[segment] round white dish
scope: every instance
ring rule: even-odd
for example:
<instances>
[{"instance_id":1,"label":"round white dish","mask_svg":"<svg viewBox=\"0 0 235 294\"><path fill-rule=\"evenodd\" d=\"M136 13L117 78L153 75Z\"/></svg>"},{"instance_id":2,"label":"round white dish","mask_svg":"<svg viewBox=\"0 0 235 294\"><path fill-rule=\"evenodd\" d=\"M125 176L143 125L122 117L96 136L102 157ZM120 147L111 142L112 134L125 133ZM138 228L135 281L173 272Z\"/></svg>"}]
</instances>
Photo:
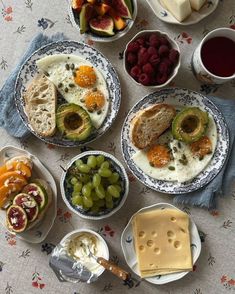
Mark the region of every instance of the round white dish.
<instances>
[{"instance_id":1,"label":"round white dish","mask_svg":"<svg viewBox=\"0 0 235 294\"><path fill-rule=\"evenodd\" d=\"M83 43L79 43L75 41L60 41L51 43L35 51L23 64L18 74L15 86L15 101L17 109L26 127L36 136L47 143L64 147L80 147L90 143L98 138L106 132L110 128L116 117L120 107L121 99L121 88L118 76L112 65L107 58L102 55L99 51L92 47ZM93 131L91 135L85 140L80 142L78 141L72 141L62 137L58 131L51 137L44 137L37 134L32 128L28 121L28 119L24 109L25 103L23 96L27 86L36 74L37 74L38 70L36 65L36 61L48 55L52 55L55 54L72 54L77 55L92 63L102 74L106 82L109 93L109 101L110 101L108 113L104 121L99 129ZM58 105L65 103L63 99L59 97L57 104Z\"/></svg>"},{"instance_id":2,"label":"round white dish","mask_svg":"<svg viewBox=\"0 0 235 294\"><path fill-rule=\"evenodd\" d=\"M106 258L104 259L109 260L109 249L106 242L103 237L102 237L96 232L92 230L88 229L78 229L71 232L64 236L64 238L60 241L60 245L63 246L70 240L74 238L82 233L89 233L93 235L101 242L104 249L104 251L101 257ZM100 277L105 270L102 266L97 274L97 278ZM99 255L98 257L100 257Z\"/></svg>"},{"instance_id":3,"label":"round white dish","mask_svg":"<svg viewBox=\"0 0 235 294\"><path fill-rule=\"evenodd\" d=\"M82 218L87 219L94 220L98 220L103 219L109 217L118 211L122 207L125 202L129 192L129 182L127 174L122 164L112 155L108 153L101 151L88 151L80 154L74 157L68 164L65 169L62 173L60 181L60 186L62 197L65 203L69 209ZM124 191L120 197L117 201L112 209L107 209L97 214L90 212L85 211L82 207L73 205L71 200L72 190L66 187L66 183L65 178L66 180L67 171L72 164L78 159L82 159L90 155L102 155L107 158L111 161L115 170L119 173Z\"/></svg>"},{"instance_id":4,"label":"round white dish","mask_svg":"<svg viewBox=\"0 0 235 294\"><path fill-rule=\"evenodd\" d=\"M141 209L134 214L129 221L123 232L121 236L121 245L124 256L126 261L128 265L132 270L135 274L139 275L138 264L134 244L132 227L131 223L134 216L140 212L149 211L157 208L158 209L170 208L179 209L171 204L165 203L158 203ZM193 264L197 261L201 251L201 242L199 234L196 226L193 220L190 217L190 222L189 226L191 243L191 250L192 254ZM179 279L185 276L188 272L179 272L181 273L176 273L164 275L159 275L144 279L151 283L159 285L168 283Z\"/></svg>"},{"instance_id":5,"label":"round white dish","mask_svg":"<svg viewBox=\"0 0 235 294\"><path fill-rule=\"evenodd\" d=\"M211 100L199 93L187 89L173 88L168 88L149 94L136 103L129 112L124 122L121 137L121 142L123 155L127 165L136 178L145 185L154 190L165 193L174 194L181 194L195 191L209 183L221 170L225 162L228 153L229 145L229 134L226 122L222 114L219 110L213 103ZM147 175L138 167L135 164L132 157L138 150L131 142L131 130L130 128L132 120L138 111L157 103L166 103L174 106L191 107L198 107L203 110L208 112L213 117L217 127L217 143L215 151L211 161L203 171L191 181L182 183L159 180L153 178Z\"/></svg>"},{"instance_id":6,"label":"round white dish","mask_svg":"<svg viewBox=\"0 0 235 294\"><path fill-rule=\"evenodd\" d=\"M139 32L128 42L124 51L124 54L123 65L125 73L131 78L136 85L152 89L159 89L164 87L170 83L175 77L177 74L181 64L181 56L180 49L177 43L172 39L169 36L166 32L162 32L157 30L144 30ZM126 51L129 43L133 41L142 36L146 35L150 35L151 33L155 33L160 34L167 38L173 49L177 50L179 53L179 59L177 64L174 69L169 78L164 84L158 85L145 86L140 83L139 83L133 78L131 76L128 72L127 68L126 59Z\"/></svg>"},{"instance_id":7,"label":"round white dish","mask_svg":"<svg viewBox=\"0 0 235 294\"><path fill-rule=\"evenodd\" d=\"M159 19L165 22L173 24L182 25L182 26L195 24L197 23L212 13L216 8L219 2L219 0L215 0L207 1L206 2L202 8L197 12L198 11L193 11L191 15L186 19L182 22L180 22L167 10L162 6L161 1L162 0L146 0L152 9L152 10Z\"/></svg>"},{"instance_id":8,"label":"round white dish","mask_svg":"<svg viewBox=\"0 0 235 294\"><path fill-rule=\"evenodd\" d=\"M89 39L96 42L105 43L112 42L117 40L124 36L132 27L135 21L137 14L137 0L132 0L133 6L133 8L132 19L128 19L127 22L127 26L122 30L116 33L115 35L106 37L104 36L99 36L90 31L90 32L85 33L84 36ZM72 23L75 28L80 32L80 24L79 17L75 15L70 2L69 0L68 6L69 16Z\"/></svg>"},{"instance_id":9,"label":"round white dish","mask_svg":"<svg viewBox=\"0 0 235 294\"><path fill-rule=\"evenodd\" d=\"M46 167L41 163L37 157L26 151L16 147L8 145L1 149L0 154L0 165L3 165L6 159L21 155L25 155L31 159L33 163L32 178L39 178L44 180L48 183L52 190L53 194L53 198L52 202L47 211L45 215L41 221L31 229L24 232L15 234L18 238L31 243L40 243L45 239L53 225L57 214L57 189L55 181L53 177ZM8 229L6 225L6 211L0 209L0 221L5 228Z\"/></svg>"}]
</instances>

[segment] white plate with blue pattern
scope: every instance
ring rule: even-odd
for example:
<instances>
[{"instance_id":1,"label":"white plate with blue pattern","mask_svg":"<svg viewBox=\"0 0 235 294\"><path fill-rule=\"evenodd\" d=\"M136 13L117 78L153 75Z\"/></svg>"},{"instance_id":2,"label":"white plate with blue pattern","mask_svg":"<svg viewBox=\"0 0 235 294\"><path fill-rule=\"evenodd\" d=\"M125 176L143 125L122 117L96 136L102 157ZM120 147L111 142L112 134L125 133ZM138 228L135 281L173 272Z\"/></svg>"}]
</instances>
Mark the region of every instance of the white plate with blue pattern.
<instances>
[{"instance_id":1,"label":"white plate with blue pattern","mask_svg":"<svg viewBox=\"0 0 235 294\"><path fill-rule=\"evenodd\" d=\"M226 160L229 148L229 131L225 119L220 111L210 99L199 93L187 89L173 88L168 88L149 94L136 103L129 112L124 122L121 137L122 150L125 161L130 170L140 182L152 189L163 193L176 194L182 194L191 192L199 189L207 184L216 177L222 168ZM213 117L217 127L217 144L212 159L205 169L198 175L190 181L182 183L159 180L153 178L142 171L134 162L132 158L133 156L138 150L131 142L131 130L130 128L132 119L133 119L138 111L158 103L164 103L179 107L198 107L204 111L208 112Z\"/></svg>"},{"instance_id":2,"label":"white plate with blue pattern","mask_svg":"<svg viewBox=\"0 0 235 294\"><path fill-rule=\"evenodd\" d=\"M168 208L179 209L171 204L165 203L159 203L141 209L134 214L129 221L127 225L123 231L121 238L121 245L125 259L128 265L136 275L140 276L137 258L134 245L134 241L132 227L131 223L134 216L139 213L153 210L158 209L163 209ZM199 234L196 226L193 220L190 218L189 228L190 234L191 248L193 264L195 264L200 254L201 250L201 242ZM163 275L158 275L153 277L145 278L148 282L159 285L168 283L179 279L183 277L190 272L187 271L186 272L182 272Z\"/></svg>"},{"instance_id":3,"label":"white plate with blue pattern","mask_svg":"<svg viewBox=\"0 0 235 294\"><path fill-rule=\"evenodd\" d=\"M15 88L15 101L17 109L26 127L36 136L47 143L64 147L80 147L90 143L98 138L106 132L110 128L118 113L121 101L121 88L118 76L112 65L104 55L94 48L86 44L73 41L57 41L49 44L35 51L25 62L22 66L17 77ZM99 129L93 131L91 135L85 141L72 141L65 138L57 131L56 134L51 137L44 137L37 134L31 127L24 109L25 103L23 96L27 86L39 70L36 65L36 61L48 55L52 55L54 54L70 54L77 55L91 63L101 72L106 82L109 93L109 101L110 101L108 113L104 121ZM57 104L58 106L66 102L60 95Z\"/></svg>"},{"instance_id":4,"label":"white plate with blue pattern","mask_svg":"<svg viewBox=\"0 0 235 294\"><path fill-rule=\"evenodd\" d=\"M147 0L147 2L150 6L157 17L161 20L165 22L174 24L183 25L190 25L198 23L200 21L212 13L216 8L219 2L219 0L207 0L203 6L199 11L195 11L193 10L192 14L187 18L184 21L180 22L167 10L164 7L161 3L161 0Z\"/></svg>"}]
</instances>

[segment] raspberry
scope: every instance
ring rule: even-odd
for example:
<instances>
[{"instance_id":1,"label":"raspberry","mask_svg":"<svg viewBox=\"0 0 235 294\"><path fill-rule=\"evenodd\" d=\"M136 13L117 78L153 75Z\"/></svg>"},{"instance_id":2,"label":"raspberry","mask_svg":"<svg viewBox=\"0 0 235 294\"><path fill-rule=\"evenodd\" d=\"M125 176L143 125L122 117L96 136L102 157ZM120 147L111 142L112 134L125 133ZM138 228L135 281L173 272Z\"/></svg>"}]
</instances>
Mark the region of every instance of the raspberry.
<instances>
[{"instance_id":1,"label":"raspberry","mask_svg":"<svg viewBox=\"0 0 235 294\"><path fill-rule=\"evenodd\" d=\"M151 56L149 60L149 61L153 66L157 66L160 62L160 57L156 54L155 54Z\"/></svg>"},{"instance_id":2,"label":"raspberry","mask_svg":"<svg viewBox=\"0 0 235 294\"><path fill-rule=\"evenodd\" d=\"M140 76L141 72L141 68L137 65L135 65L135 66L131 68L130 75L135 79L136 79Z\"/></svg>"},{"instance_id":3,"label":"raspberry","mask_svg":"<svg viewBox=\"0 0 235 294\"><path fill-rule=\"evenodd\" d=\"M162 74L164 75L159 74L158 76L157 74L156 80L157 84L159 84L160 85L165 83L168 79L168 78L167 74Z\"/></svg>"},{"instance_id":4,"label":"raspberry","mask_svg":"<svg viewBox=\"0 0 235 294\"><path fill-rule=\"evenodd\" d=\"M139 65L143 65L147 63L149 60L150 56L148 52L146 50L146 52L142 54L140 52L138 55L138 63Z\"/></svg>"},{"instance_id":5,"label":"raspberry","mask_svg":"<svg viewBox=\"0 0 235 294\"><path fill-rule=\"evenodd\" d=\"M161 45L158 50L158 53L161 57L166 56L169 54L169 50L168 46L164 45Z\"/></svg>"},{"instance_id":6,"label":"raspberry","mask_svg":"<svg viewBox=\"0 0 235 294\"><path fill-rule=\"evenodd\" d=\"M138 51L140 46L139 45L137 42L132 42L130 43L129 43L127 48L127 52L137 52Z\"/></svg>"},{"instance_id":7,"label":"raspberry","mask_svg":"<svg viewBox=\"0 0 235 294\"><path fill-rule=\"evenodd\" d=\"M172 63L175 64L178 62L179 56L179 52L177 50L173 49L171 49L169 54L169 58Z\"/></svg>"},{"instance_id":8,"label":"raspberry","mask_svg":"<svg viewBox=\"0 0 235 294\"><path fill-rule=\"evenodd\" d=\"M131 65L133 65L137 63L137 55L135 53L129 52L127 55L127 63Z\"/></svg>"},{"instance_id":9,"label":"raspberry","mask_svg":"<svg viewBox=\"0 0 235 294\"><path fill-rule=\"evenodd\" d=\"M174 66L173 65L173 62L167 57L165 57L160 60L165 63L170 67Z\"/></svg>"},{"instance_id":10,"label":"raspberry","mask_svg":"<svg viewBox=\"0 0 235 294\"><path fill-rule=\"evenodd\" d=\"M149 77L146 73L142 73L139 77L138 79L139 83L140 83L146 86L150 85L151 80L150 75Z\"/></svg>"},{"instance_id":11,"label":"raspberry","mask_svg":"<svg viewBox=\"0 0 235 294\"><path fill-rule=\"evenodd\" d=\"M162 46L163 45L169 46L169 42L166 37L162 36L159 37L161 38L159 38Z\"/></svg>"},{"instance_id":12,"label":"raspberry","mask_svg":"<svg viewBox=\"0 0 235 294\"><path fill-rule=\"evenodd\" d=\"M160 40L159 39L158 35L154 34L151 34L149 38L149 42L150 46L152 46L156 48L158 48L161 44Z\"/></svg>"},{"instance_id":13,"label":"raspberry","mask_svg":"<svg viewBox=\"0 0 235 294\"><path fill-rule=\"evenodd\" d=\"M139 38L135 40L138 44L144 46L146 41L145 37L139 37Z\"/></svg>"},{"instance_id":14,"label":"raspberry","mask_svg":"<svg viewBox=\"0 0 235 294\"><path fill-rule=\"evenodd\" d=\"M159 65L158 70L160 73L161 74L167 74L169 70L169 69L168 65L164 62L161 62Z\"/></svg>"},{"instance_id":15,"label":"raspberry","mask_svg":"<svg viewBox=\"0 0 235 294\"><path fill-rule=\"evenodd\" d=\"M147 51L151 56L155 54L157 54L157 49L155 47L151 46L147 49Z\"/></svg>"},{"instance_id":16,"label":"raspberry","mask_svg":"<svg viewBox=\"0 0 235 294\"><path fill-rule=\"evenodd\" d=\"M149 75L152 75L154 71L154 70L153 66L149 63L145 64L142 68L143 72Z\"/></svg>"}]
</instances>

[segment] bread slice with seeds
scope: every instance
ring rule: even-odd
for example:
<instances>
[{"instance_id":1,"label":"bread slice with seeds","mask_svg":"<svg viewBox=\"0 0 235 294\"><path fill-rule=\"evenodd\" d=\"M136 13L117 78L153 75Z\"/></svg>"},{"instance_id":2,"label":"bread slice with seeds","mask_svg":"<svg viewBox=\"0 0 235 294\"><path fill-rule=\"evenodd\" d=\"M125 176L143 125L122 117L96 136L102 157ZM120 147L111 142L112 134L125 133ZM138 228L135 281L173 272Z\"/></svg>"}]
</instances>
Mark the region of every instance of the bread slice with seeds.
<instances>
[{"instance_id":1,"label":"bread slice with seeds","mask_svg":"<svg viewBox=\"0 0 235 294\"><path fill-rule=\"evenodd\" d=\"M27 115L29 123L34 131L40 136L47 137L51 136L55 133L56 127L56 112L57 96L57 92L56 88L52 82L48 80L44 74L38 74L33 80L30 84L26 91L24 95L25 105L25 111Z\"/></svg>"},{"instance_id":2,"label":"bread slice with seeds","mask_svg":"<svg viewBox=\"0 0 235 294\"><path fill-rule=\"evenodd\" d=\"M150 146L164 131L170 127L173 119L176 114L176 110L173 106L166 104L156 104L138 112L132 122L132 129L131 133L133 145L139 149L143 149Z\"/></svg>"}]
</instances>

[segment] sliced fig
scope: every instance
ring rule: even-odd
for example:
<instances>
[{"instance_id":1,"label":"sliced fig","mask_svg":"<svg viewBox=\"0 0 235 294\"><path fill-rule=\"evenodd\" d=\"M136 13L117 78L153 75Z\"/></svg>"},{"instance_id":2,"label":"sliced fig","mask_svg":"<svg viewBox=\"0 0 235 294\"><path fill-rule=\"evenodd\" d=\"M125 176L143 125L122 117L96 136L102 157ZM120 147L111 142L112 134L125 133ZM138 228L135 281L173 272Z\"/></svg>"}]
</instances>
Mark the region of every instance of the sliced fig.
<instances>
[{"instance_id":1,"label":"sliced fig","mask_svg":"<svg viewBox=\"0 0 235 294\"><path fill-rule=\"evenodd\" d=\"M132 17L132 9L133 11L132 5L132 1L130 0L114 0L116 1L112 1L112 6L115 11L119 16L123 18L127 18L131 19Z\"/></svg>"},{"instance_id":2,"label":"sliced fig","mask_svg":"<svg viewBox=\"0 0 235 294\"><path fill-rule=\"evenodd\" d=\"M42 211L47 204L48 200L48 198L47 194L45 190L41 185L35 183L31 183L27 185L26 185L23 190L22 192L27 194L33 197L38 205L39 207L39 211Z\"/></svg>"},{"instance_id":3,"label":"sliced fig","mask_svg":"<svg viewBox=\"0 0 235 294\"><path fill-rule=\"evenodd\" d=\"M114 27L114 23L112 18L110 16L104 15L104 16L91 19L89 23L91 29L93 33L94 33L101 36L110 36L114 35L114 30L113 32Z\"/></svg>"},{"instance_id":4,"label":"sliced fig","mask_svg":"<svg viewBox=\"0 0 235 294\"><path fill-rule=\"evenodd\" d=\"M17 205L12 205L8 208L6 216L7 218L7 225L9 229L9 230L13 231L17 233L23 232L26 228L28 223L27 215L23 208Z\"/></svg>"},{"instance_id":5,"label":"sliced fig","mask_svg":"<svg viewBox=\"0 0 235 294\"><path fill-rule=\"evenodd\" d=\"M13 205L17 205L23 208L25 211L27 215L29 223L33 222L37 217L39 213L39 209L38 205L36 201L33 197L29 195L24 193L20 193L15 197L13 201Z\"/></svg>"},{"instance_id":6,"label":"sliced fig","mask_svg":"<svg viewBox=\"0 0 235 294\"><path fill-rule=\"evenodd\" d=\"M88 25L91 18L94 17L95 13L96 13L94 8L95 7L88 3L82 6L81 11L79 15L80 27L80 33L82 34L88 31L89 27L89 25Z\"/></svg>"}]
</instances>

